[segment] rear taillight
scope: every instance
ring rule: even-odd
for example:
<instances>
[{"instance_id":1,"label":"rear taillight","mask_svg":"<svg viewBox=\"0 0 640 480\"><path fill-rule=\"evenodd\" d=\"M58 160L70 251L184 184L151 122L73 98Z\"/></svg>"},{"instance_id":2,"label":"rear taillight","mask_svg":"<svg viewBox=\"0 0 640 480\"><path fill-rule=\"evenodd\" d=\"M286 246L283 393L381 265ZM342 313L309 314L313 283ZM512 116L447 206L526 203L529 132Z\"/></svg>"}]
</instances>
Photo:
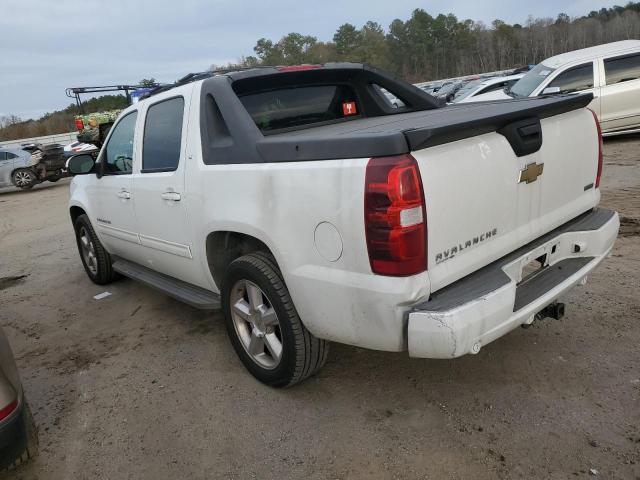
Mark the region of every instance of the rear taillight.
<instances>
[{"instance_id":1,"label":"rear taillight","mask_svg":"<svg viewBox=\"0 0 640 480\"><path fill-rule=\"evenodd\" d=\"M14 412L18 405L18 401L19 400L15 399L14 400L4 407L0 409L0 421L2 421L3 420Z\"/></svg>"},{"instance_id":2,"label":"rear taillight","mask_svg":"<svg viewBox=\"0 0 640 480\"><path fill-rule=\"evenodd\" d=\"M370 158L366 168L365 183L365 231L371 268L374 273L383 275L400 276L414 275L427 269L427 234L425 202L420 174L416 160L408 154L398 156Z\"/></svg>"},{"instance_id":3,"label":"rear taillight","mask_svg":"<svg viewBox=\"0 0 640 480\"><path fill-rule=\"evenodd\" d=\"M84 129L84 124L82 120L80 119L75 119L75 125L78 131L80 131Z\"/></svg>"},{"instance_id":4,"label":"rear taillight","mask_svg":"<svg viewBox=\"0 0 640 480\"><path fill-rule=\"evenodd\" d=\"M601 127L596 113L592 110L590 110L593 116L596 125L598 138L598 156L597 173L595 181L595 188L599 188L600 184L601 177L603 164L603 141Z\"/></svg>"}]
</instances>

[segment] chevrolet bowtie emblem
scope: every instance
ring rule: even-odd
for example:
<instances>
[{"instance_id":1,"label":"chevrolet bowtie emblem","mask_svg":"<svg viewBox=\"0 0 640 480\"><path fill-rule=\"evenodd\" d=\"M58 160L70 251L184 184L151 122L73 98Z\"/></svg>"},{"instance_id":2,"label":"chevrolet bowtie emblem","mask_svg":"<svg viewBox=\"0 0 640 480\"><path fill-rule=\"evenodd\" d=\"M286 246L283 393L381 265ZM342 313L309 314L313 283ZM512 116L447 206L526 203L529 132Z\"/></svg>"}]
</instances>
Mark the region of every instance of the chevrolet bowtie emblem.
<instances>
[{"instance_id":1,"label":"chevrolet bowtie emblem","mask_svg":"<svg viewBox=\"0 0 640 480\"><path fill-rule=\"evenodd\" d=\"M525 182L528 184L533 182L537 180L538 176L540 176L543 172L544 163L539 164L531 163L526 166L526 168L520 171L519 179L518 182L521 183Z\"/></svg>"}]
</instances>

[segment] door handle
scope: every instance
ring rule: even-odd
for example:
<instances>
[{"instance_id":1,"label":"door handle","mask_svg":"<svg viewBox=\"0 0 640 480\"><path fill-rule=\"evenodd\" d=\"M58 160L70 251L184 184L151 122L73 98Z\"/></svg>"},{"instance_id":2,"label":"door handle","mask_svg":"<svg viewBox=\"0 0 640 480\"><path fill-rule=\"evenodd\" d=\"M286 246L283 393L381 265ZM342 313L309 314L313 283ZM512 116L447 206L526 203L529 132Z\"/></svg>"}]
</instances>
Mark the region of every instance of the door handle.
<instances>
[{"instance_id":1,"label":"door handle","mask_svg":"<svg viewBox=\"0 0 640 480\"><path fill-rule=\"evenodd\" d=\"M123 190L119 192L118 191L117 195L119 198L126 199L130 199L131 197L131 196L130 192Z\"/></svg>"},{"instance_id":2,"label":"door handle","mask_svg":"<svg viewBox=\"0 0 640 480\"><path fill-rule=\"evenodd\" d=\"M176 192L171 192L167 191L169 192L164 192L161 194L161 198L165 200L172 201L176 202L181 200L181 196L180 193Z\"/></svg>"}]
</instances>

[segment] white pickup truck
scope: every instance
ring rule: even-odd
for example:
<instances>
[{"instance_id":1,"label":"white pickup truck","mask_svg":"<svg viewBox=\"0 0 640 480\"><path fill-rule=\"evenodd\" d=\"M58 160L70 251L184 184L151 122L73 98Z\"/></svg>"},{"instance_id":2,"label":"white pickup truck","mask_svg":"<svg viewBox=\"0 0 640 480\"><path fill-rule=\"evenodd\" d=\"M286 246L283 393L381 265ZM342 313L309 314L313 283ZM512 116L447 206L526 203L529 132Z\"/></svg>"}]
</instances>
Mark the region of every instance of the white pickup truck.
<instances>
[{"instance_id":1,"label":"white pickup truck","mask_svg":"<svg viewBox=\"0 0 640 480\"><path fill-rule=\"evenodd\" d=\"M444 107L426 93L366 65L337 63L193 75L158 91L121 113L97 159L79 154L68 161L73 178L69 207L84 268L92 281L104 285L120 274L137 279L197 308L222 309L232 344L247 369L262 382L279 387L295 384L318 371L327 359L328 340L384 351L407 351L413 357L450 359L474 352L513 329L543 316L561 317L563 308L557 298L584 279L611 251L619 226L617 213L598 208L602 157L598 120L586 107L592 95L564 95ZM385 91L402 100L403 107L393 108Z\"/></svg>"}]
</instances>

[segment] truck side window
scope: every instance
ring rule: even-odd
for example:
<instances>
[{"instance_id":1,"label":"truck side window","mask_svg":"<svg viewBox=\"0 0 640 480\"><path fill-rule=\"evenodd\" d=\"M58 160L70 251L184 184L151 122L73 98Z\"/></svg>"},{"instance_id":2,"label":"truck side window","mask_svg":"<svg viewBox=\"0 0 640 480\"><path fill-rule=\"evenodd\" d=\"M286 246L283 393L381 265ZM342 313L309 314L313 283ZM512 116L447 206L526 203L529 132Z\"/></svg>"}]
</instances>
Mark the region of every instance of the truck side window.
<instances>
[{"instance_id":1,"label":"truck side window","mask_svg":"<svg viewBox=\"0 0 640 480\"><path fill-rule=\"evenodd\" d=\"M105 148L103 159L103 174L124 174L132 172L134 144L134 137L137 114L135 111L126 115L116 124Z\"/></svg>"},{"instance_id":2,"label":"truck side window","mask_svg":"<svg viewBox=\"0 0 640 480\"><path fill-rule=\"evenodd\" d=\"M142 173L176 170L180 159L184 105L184 98L176 97L155 104L149 107L146 116L143 142L142 163Z\"/></svg>"},{"instance_id":3,"label":"truck side window","mask_svg":"<svg viewBox=\"0 0 640 480\"><path fill-rule=\"evenodd\" d=\"M604 63L606 78L606 84L609 85L639 79L640 77L640 54L634 54L621 57L606 59L605 58Z\"/></svg>"},{"instance_id":4,"label":"truck side window","mask_svg":"<svg viewBox=\"0 0 640 480\"><path fill-rule=\"evenodd\" d=\"M571 68L559 74L547 87L559 87L561 93L569 93L589 89L593 87L594 78L593 71L593 64L591 61L590 63Z\"/></svg>"}]
</instances>

